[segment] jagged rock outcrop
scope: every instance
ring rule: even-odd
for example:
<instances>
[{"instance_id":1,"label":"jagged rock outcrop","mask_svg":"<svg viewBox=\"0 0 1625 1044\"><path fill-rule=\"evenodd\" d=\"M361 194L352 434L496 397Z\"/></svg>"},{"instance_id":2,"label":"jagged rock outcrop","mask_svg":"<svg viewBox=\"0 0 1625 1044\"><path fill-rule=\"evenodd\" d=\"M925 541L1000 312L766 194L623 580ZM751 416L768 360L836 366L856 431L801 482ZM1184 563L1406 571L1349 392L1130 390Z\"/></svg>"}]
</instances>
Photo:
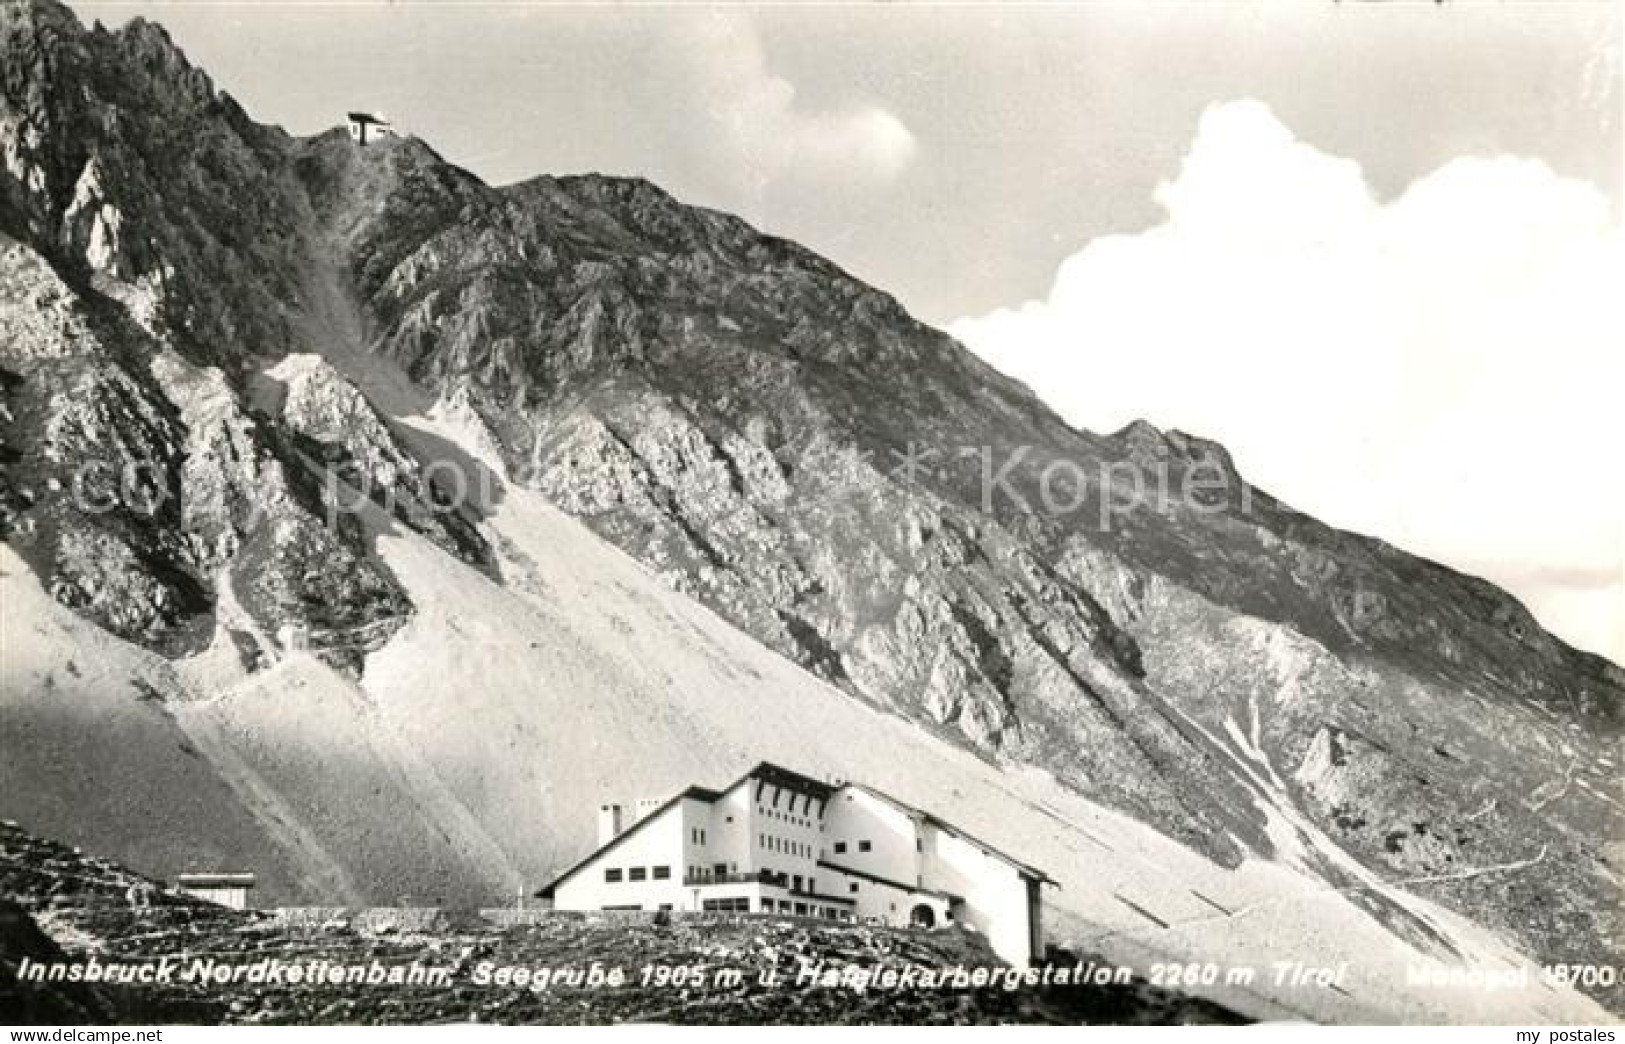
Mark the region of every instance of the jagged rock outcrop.
<instances>
[{"instance_id":1,"label":"jagged rock outcrop","mask_svg":"<svg viewBox=\"0 0 1625 1044\"><path fill-rule=\"evenodd\" d=\"M437 484L432 468L428 472L361 392L318 356L294 353L261 374L258 384L261 402L283 430L291 434L297 449L317 462L332 499L355 504L358 495L379 505L389 514L452 553L478 566L491 566L492 550L466 513L472 501L467 490L450 480Z\"/></svg>"},{"instance_id":2,"label":"jagged rock outcrop","mask_svg":"<svg viewBox=\"0 0 1625 1044\"><path fill-rule=\"evenodd\" d=\"M246 414L219 369L196 367L141 329L105 299L82 297L25 245L0 242L0 266L17 305L0 313L0 372L4 372L4 443L9 448L0 477L0 531L48 582L54 595L116 634L173 654L199 651L214 638L216 586L226 582L267 636L291 626L321 633L334 662L359 670L360 655L406 618L411 606L387 572L367 557L353 518L338 510L333 495L294 459L289 433L262 425Z\"/></svg>"},{"instance_id":3,"label":"jagged rock outcrop","mask_svg":"<svg viewBox=\"0 0 1625 1044\"><path fill-rule=\"evenodd\" d=\"M0 39L7 59L0 80L0 130L7 174L0 178L0 232L6 291L0 364L7 457L0 481L0 528L41 571L59 597L118 634L170 652L195 651L212 641L217 586L226 582L264 636L299 633L333 662L352 670L409 617L412 607L387 572L368 555L349 503L358 465L383 486L362 489L403 521L471 562L490 561L476 528L425 479L419 464L341 378L300 384L317 392L270 416L255 408L265 369L296 347L294 319L304 315L304 275L312 265L303 190L288 173L294 141L278 130L255 124L186 59L160 27L138 19L117 32L84 28L60 5L11 2L0 8Z\"/></svg>"}]
</instances>

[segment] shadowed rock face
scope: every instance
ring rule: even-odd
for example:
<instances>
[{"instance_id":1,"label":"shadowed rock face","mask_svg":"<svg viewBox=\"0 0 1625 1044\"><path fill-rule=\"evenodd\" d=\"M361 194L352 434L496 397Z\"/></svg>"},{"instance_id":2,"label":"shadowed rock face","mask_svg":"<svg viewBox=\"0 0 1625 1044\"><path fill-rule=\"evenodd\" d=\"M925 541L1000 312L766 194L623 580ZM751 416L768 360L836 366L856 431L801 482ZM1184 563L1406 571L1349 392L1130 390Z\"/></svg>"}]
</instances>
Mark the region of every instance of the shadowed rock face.
<instances>
[{"instance_id":1,"label":"shadowed rock face","mask_svg":"<svg viewBox=\"0 0 1625 1044\"><path fill-rule=\"evenodd\" d=\"M1070 429L1031 395L830 262L725 215L682 205L647 182L592 175L491 188L410 138L359 148L338 131L301 141L251 121L150 24L88 32L54 5L10 2L0 6L3 264L0 359L8 456L0 503L7 534L61 600L115 633L168 653L195 648L212 632L222 582L264 633L292 623L333 637L327 655L353 670L411 614L408 600L353 526L323 524L339 494L325 473L383 492L396 519L476 565L492 561L474 512L436 511L445 497L381 406L319 360L357 345L402 367L428 399L456 404L491 434L510 480L533 487L738 627L845 689L997 760L1033 765L1224 860L1252 852L1290 859L1268 810L1285 807L1371 868L1508 934L1538 957L1605 960L1619 931L1621 670L1553 639L1505 592L1366 538L1334 531L1248 486L1220 446L1139 423L1108 437ZM77 468L104 459L144 462L163 509L87 514L68 497Z\"/></svg>"},{"instance_id":2,"label":"shadowed rock face","mask_svg":"<svg viewBox=\"0 0 1625 1044\"><path fill-rule=\"evenodd\" d=\"M56 4L8 3L0 8L0 133L5 143L5 175L0 177L0 261L5 277L0 373L6 465L0 485L0 530L49 581L56 597L120 636L168 653L197 651L215 634L222 584L249 615L244 625L269 637L290 628L307 633L328 660L351 671L410 616L411 604L340 508L350 482L386 499L401 519L467 560L484 564L487 551L459 513L429 510L437 497L370 406L342 381L326 381L319 368L289 364L295 388L268 414L253 392L258 372L302 345L296 324L308 311L303 286L313 262L304 192L288 172L295 143L280 131L255 124L180 53L160 27L137 19L121 31L87 30Z\"/></svg>"}]
</instances>

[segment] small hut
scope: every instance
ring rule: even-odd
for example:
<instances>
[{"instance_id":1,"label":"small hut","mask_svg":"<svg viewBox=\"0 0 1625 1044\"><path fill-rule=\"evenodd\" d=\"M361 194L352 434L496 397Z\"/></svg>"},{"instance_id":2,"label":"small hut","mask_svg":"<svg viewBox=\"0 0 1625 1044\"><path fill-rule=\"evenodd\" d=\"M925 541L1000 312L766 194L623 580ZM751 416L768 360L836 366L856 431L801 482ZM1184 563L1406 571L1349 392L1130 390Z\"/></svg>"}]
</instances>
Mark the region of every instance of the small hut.
<instances>
[{"instance_id":1,"label":"small hut","mask_svg":"<svg viewBox=\"0 0 1625 1044\"><path fill-rule=\"evenodd\" d=\"M394 135L394 130L389 120L380 113L350 112L347 117L348 131L353 140L362 145L370 144L382 138Z\"/></svg>"},{"instance_id":2,"label":"small hut","mask_svg":"<svg viewBox=\"0 0 1625 1044\"><path fill-rule=\"evenodd\" d=\"M256 886L256 878L253 873L185 873L177 876L177 889L183 894L239 910L248 908L248 892Z\"/></svg>"}]
</instances>

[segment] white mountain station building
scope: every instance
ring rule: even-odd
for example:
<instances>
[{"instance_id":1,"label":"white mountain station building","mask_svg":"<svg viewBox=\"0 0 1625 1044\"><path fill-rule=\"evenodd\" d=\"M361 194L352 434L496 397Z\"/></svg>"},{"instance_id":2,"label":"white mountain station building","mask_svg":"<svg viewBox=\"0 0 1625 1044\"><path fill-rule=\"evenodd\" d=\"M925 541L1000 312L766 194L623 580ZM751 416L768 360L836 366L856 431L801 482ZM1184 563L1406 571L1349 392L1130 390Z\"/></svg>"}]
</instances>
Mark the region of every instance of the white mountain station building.
<instances>
[{"instance_id":1,"label":"white mountain station building","mask_svg":"<svg viewBox=\"0 0 1625 1044\"><path fill-rule=\"evenodd\" d=\"M936 817L862 784L824 782L764 762L721 792L693 786L666 801L640 801L631 815L620 804L600 807L598 849L536 893L561 910L723 911L768 913L928 927L957 923L984 933L993 949L1012 965L1025 966L1042 953L1039 886L1054 882L1044 874Z\"/></svg>"}]
</instances>

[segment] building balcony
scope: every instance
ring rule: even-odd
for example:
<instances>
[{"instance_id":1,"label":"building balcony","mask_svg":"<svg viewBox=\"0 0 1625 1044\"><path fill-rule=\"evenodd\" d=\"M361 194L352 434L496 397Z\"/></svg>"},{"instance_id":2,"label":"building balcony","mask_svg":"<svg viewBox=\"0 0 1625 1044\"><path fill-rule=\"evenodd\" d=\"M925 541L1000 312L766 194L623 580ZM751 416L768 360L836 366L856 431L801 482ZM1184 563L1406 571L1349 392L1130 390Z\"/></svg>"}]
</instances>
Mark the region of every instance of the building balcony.
<instances>
[{"instance_id":1,"label":"building balcony","mask_svg":"<svg viewBox=\"0 0 1625 1044\"><path fill-rule=\"evenodd\" d=\"M684 875L683 886L696 887L721 884L753 882L757 879L755 875L738 873L707 873L698 875L692 874Z\"/></svg>"},{"instance_id":2,"label":"building balcony","mask_svg":"<svg viewBox=\"0 0 1625 1044\"><path fill-rule=\"evenodd\" d=\"M697 875L685 875L683 882L685 886L696 887L727 884L756 883L788 888L790 883L789 875L760 870L743 872L708 872Z\"/></svg>"},{"instance_id":3,"label":"building balcony","mask_svg":"<svg viewBox=\"0 0 1625 1044\"><path fill-rule=\"evenodd\" d=\"M791 896L844 905L855 905L849 897L827 895L814 892L803 886L798 886L793 883L791 875L763 870L726 873L713 872L696 875L686 875L683 880L684 887L702 887L732 884L760 884L782 889Z\"/></svg>"}]
</instances>

